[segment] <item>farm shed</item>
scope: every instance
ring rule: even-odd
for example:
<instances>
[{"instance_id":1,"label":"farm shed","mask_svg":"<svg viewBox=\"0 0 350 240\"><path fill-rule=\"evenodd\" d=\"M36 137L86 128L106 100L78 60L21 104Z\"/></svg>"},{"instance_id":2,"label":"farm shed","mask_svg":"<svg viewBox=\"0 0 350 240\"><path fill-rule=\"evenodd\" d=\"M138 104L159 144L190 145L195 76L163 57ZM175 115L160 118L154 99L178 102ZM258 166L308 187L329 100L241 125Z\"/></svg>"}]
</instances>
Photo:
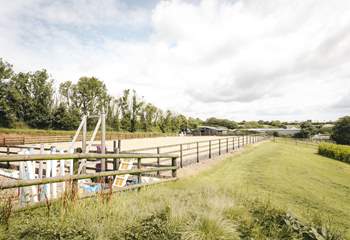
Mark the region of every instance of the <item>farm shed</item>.
<instances>
[{"instance_id":1,"label":"farm shed","mask_svg":"<svg viewBox=\"0 0 350 240\"><path fill-rule=\"evenodd\" d=\"M222 127L204 126L199 126L198 128L193 131L193 135L202 136L219 135L227 135L228 133L228 129L226 127Z\"/></svg>"}]
</instances>

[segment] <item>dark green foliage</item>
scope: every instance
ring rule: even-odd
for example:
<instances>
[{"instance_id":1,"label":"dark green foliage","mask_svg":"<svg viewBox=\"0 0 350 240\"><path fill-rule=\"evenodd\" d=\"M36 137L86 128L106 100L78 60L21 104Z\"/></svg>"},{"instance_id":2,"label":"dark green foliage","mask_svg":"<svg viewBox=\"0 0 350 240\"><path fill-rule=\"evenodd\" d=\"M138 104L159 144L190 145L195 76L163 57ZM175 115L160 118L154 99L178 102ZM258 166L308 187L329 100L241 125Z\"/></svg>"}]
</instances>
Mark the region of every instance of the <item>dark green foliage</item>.
<instances>
[{"instance_id":1,"label":"dark green foliage","mask_svg":"<svg viewBox=\"0 0 350 240\"><path fill-rule=\"evenodd\" d=\"M15 121L22 121L28 124L29 126L37 128L46 128L50 127L51 116L51 112L53 101L53 95L52 80L49 79L48 73L44 70L33 73L20 73L13 75L8 84L7 99L9 110L15 117Z\"/></svg>"},{"instance_id":2,"label":"dark green foliage","mask_svg":"<svg viewBox=\"0 0 350 240\"><path fill-rule=\"evenodd\" d=\"M346 116L341 118L336 122L332 132L331 138L337 143L340 144L350 145L350 116Z\"/></svg>"},{"instance_id":3,"label":"dark green foliage","mask_svg":"<svg viewBox=\"0 0 350 240\"><path fill-rule=\"evenodd\" d=\"M20 224L15 226L17 232L13 232L7 235L7 240L23 239L26 240L59 240L63 239L72 240L91 240L96 238L89 228L88 222L81 224L81 222L75 222L75 220L71 218L65 219L66 218L57 219L57 217L49 217L42 215L41 217L31 218L27 216Z\"/></svg>"},{"instance_id":4,"label":"dark green foliage","mask_svg":"<svg viewBox=\"0 0 350 240\"><path fill-rule=\"evenodd\" d=\"M53 129L62 130L72 130L76 129L79 125L81 119L80 118L79 111L73 108L68 109L65 105L61 103L54 111L53 114L52 123L52 127Z\"/></svg>"},{"instance_id":5,"label":"dark green foliage","mask_svg":"<svg viewBox=\"0 0 350 240\"><path fill-rule=\"evenodd\" d=\"M316 134L317 132L317 128L313 125L311 120L309 120L302 123L301 122L300 128L300 132L295 134L294 137L299 138L309 138Z\"/></svg>"},{"instance_id":6,"label":"dark green foliage","mask_svg":"<svg viewBox=\"0 0 350 240\"><path fill-rule=\"evenodd\" d=\"M327 157L342 161L350 163L350 146L345 145L341 145L329 143L322 143L319 145L318 152L319 154Z\"/></svg>"},{"instance_id":7,"label":"dark green foliage","mask_svg":"<svg viewBox=\"0 0 350 240\"><path fill-rule=\"evenodd\" d=\"M234 121L233 121L226 119L220 119L212 117L210 118L208 118L204 123L205 125L212 126L220 126L225 127L230 129L234 129L238 128L238 124Z\"/></svg>"},{"instance_id":8,"label":"dark green foliage","mask_svg":"<svg viewBox=\"0 0 350 240\"><path fill-rule=\"evenodd\" d=\"M165 209L144 219L137 223L132 226L125 231L125 240L140 240L144 239L151 240L174 240L181 239L181 234L174 229L176 228L172 226L169 222L170 212L170 208L165 208Z\"/></svg>"},{"instance_id":9,"label":"dark green foliage","mask_svg":"<svg viewBox=\"0 0 350 240\"><path fill-rule=\"evenodd\" d=\"M0 58L0 126L7 127L12 127L12 123L14 122L15 118L14 114L11 113L9 104L8 103L8 98L7 98L9 91L9 80L13 75L12 67L9 63L5 62Z\"/></svg>"},{"instance_id":10,"label":"dark green foliage","mask_svg":"<svg viewBox=\"0 0 350 240\"><path fill-rule=\"evenodd\" d=\"M233 220L238 221L238 230L241 239L289 239L312 240L326 239L335 240L343 240L342 233L336 230L332 229L328 226L322 225L322 223L312 224L305 224L290 214L283 210L274 208L269 202L261 202L256 200L254 201L249 201L245 202L244 212L237 216L237 213L232 214L229 210L227 216ZM238 210L230 210L234 212Z\"/></svg>"}]
</instances>

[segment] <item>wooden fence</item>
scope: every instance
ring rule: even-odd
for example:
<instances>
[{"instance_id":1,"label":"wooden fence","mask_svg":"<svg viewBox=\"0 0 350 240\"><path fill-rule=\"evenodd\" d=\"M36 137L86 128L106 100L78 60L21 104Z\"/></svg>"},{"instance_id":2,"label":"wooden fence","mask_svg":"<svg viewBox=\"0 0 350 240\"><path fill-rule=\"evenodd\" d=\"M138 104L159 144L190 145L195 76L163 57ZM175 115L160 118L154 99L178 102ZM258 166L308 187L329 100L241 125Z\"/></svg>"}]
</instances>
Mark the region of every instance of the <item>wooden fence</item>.
<instances>
[{"instance_id":1,"label":"wooden fence","mask_svg":"<svg viewBox=\"0 0 350 240\"><path fill-rule=\"evenodd\" d=\"M14 137L12 136L8 136L0 137L0 146L7 146L20 145L31 144L50 143L65 142L69 142L73 140L73 135L61 135L63 136L57 135L53 136L47 135L49 136L18 136ZM106 140L123 139L140 138L155 137L168 136L172 136L175 134L167 133L168 134L162 133L150 133L144 132L146 133L106 133ZM95 140L101 139L101 135L97 134ZM81 141L83 136L79 136L77 141ZM87 138L91 138L91 134L87 134Z\"/></svg>"},{"instance_id":2,"label":"wooden fence","mask_svg":"<svg viewBox=\"0 0 350 240\"><path fill-rule=\"evenodd\" d=\"M235 136L202 141L168 145L133 149L122 151L121 140L114 140L112 149L107 149L106 153L113 154L120 153L124 153L128 154L132 153L147 154L176 154L179 158L179 167L183 167L192 164L197 163L201 160L210 159L215 156L219 156L225 153L229 153L245 146L245 145L255 143L263 140L267 138L266 136L254 135L249 135L245 136ZM9 155L18 153L17 149L27 149L29 147L12 145L14 146L5 146L0 152L1 153ZM118 169L118 161L114 160L107 160L107 170L114 170ZM96 167L92 164L99 162L92 159L88 159L89 165L85 168L88 170L96 171ZM160 164L160 158L154 158L144 164L150 166ZM11 168L19 168L15 165L11 165L9 161L5 164L0 162L0 167ZM40 147L30 147L35 150L40 150ZM97 150L90 150L89 153L97 153ZM50 151L50 148L44 148L42 150ZM162 159L165 161L171 159Z\"/></svg>"},{"instance_id":3,"label":"wooden fence","mask_svg":"<svg viewBox=\"0 0 350 240\"><path fill-rule=\"evenodd\" d=\"M267 138L266 136L254 135L249 135L245 136L235 136L216 139L186 143L160 146L127 150L128 151L121 151L121 153L141 153L164 154L175 154L179 156L179 165L181 168L187 165L200 162L199 160L210 159L214 156L217 156L234 151L248 144L252 144L263 140ZM157 163L159 163L159 159L157 159Z\"/></svg>"},{"instance_id":4,"label":"wooden fence","mask_svg":"<svg viewBox=\"0 0 350 240\"><path fill-rule=\"evenodd\" d=\"M236 136L203 141L168 145L145 148L133 149L125 151L121 151L121 141L114 141L113 150L102 154L95 151L90 151L90 153L70 154L45 154L19 155L14 152L10 152L12 147L21 149L27 147L21 146L7 146L7 155L0 156L0 165L18 169L18 162L29 161L39 162L49 160L64 160L71 159L75 162L74 167L74 175L58 176L56 177L26 180L19 180L8 182L0 183L0 190L7 189L24 187L62 182L68 182L75 183L80 179L103 178L109 176L125 175L126 174L137 175L137 183L126 188L137 188L142 186L141 181L142 176L162 178L161 182L176 179L176 173L177 169L195 163L231 152L235 151L249 144L253 144L266 139L268 137L256 135L250 135L246 136ZM137 160L132 164L137 168L132 170L119 170L120 160L126 158ZM77 162L82 159L87 160L88 164L83 174L77 174ZM98 172L102 169L97 169L96 164L102 163L101 159L105 159L106 165L106 171ZM170 171L170 174L162 175L160 173ZM115 191L120 191L120 188Z\"/></svg>"},{"instance_id":5,"label":"wooden fence","mask_svg":"<svg viewBox=\"0 0 350 240\"><path fill-rule=\"evenodd\" d=\"M143 185L141 179L144 174L156 172L170 171L172 176L162 181L167 181L176 179L176 174L178 167L176 162L177 156L168 154L113 154L109 153L105 154L88 153L86 154L47 154L25 155L10 155L0 156L0 163L8 162L12 163L17 162L21 162L32 161L36 162L58 160L69 160L73 159L74 163L74 174L70 175L36 179L24 180L8 181L0 183L0 190L33 186L37 186L45 184L58 183L63 182L66 184L71 184L72 193L76 196L78 195L77 186L78 188L78 180L83 179L99 178L103 180L105 177L123 175L129 174L137 176L137 184L129 186L132 189L144 186ZM82 174L78 174L78 160L89 159L100 160L103 159L137 159L136 165L136 169L126 170L116 170ZM141 160L150 158L171 158L171 165L162 165L160 164L155 167L146 166L145 168ZM38 205L38 206L45 203L42 201L33 205ZM161 184L162 180L155 182ZM117 191L123 190L119 188L115 190ZM129 187L124 187L126 191ZM105 191L110 191L109 189L105 189Z\"/></svg>"},{"instance_id":6,"label":"wooden fence","mask_svg":"<svg viewBox=\"0 0 350 240\"><path fill-rule=\"evenodd\" d=\"M278 142L287 143L298 145L307 145L312 147L316 147L317 148L320 143L325 142L333 142L329 140L319 140L315 141L309 140L305 140L294 138L288 138L274 137L273 140L274 142Z\"/></svg>"}]
</instances>

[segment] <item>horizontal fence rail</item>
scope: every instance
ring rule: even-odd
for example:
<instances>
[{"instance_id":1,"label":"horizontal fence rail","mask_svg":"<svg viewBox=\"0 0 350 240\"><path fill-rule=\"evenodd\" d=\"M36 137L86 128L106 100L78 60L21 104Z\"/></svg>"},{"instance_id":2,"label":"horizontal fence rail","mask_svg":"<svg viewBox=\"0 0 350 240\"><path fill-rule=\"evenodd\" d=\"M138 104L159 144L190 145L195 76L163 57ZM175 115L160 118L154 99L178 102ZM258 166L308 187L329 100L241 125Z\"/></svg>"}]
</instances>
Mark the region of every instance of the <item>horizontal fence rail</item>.
<instances>
[{"instance_id":1,"label":"horizontal fence rail","mask_svg":"<svg viewBox=\"0 0 350 240\"><path fill-rule=\"evenodd\" d=\"M16 188L21 189L27 187L33 187L38 186L38 191L41 185L42 186L49 184L63 183L68 186L71 185L72 194L78 196L78 180L87 179L101 179L104 185L107 177L113 177L123 175L137 175L136 183L137 187L141 187L150 183L141 181L143 174L164 172L166 171L171 172L170 177L163 176L155 183L160 182L167 181L176 179L178 166L176 161L177 157L176 155L164 154L141 154L137 153L129 154L107 153L107 154L85 153L77 153L75 154L46 154L24 155L17 154L15 155L0 156L0 162L36 162L60 160L73 160L74 164L73 175L53 176L44 178L40 177L33 179L22 179L11 181L0 182L0 190L4 190ZM98 159L96 160L107 159L131 159L137 162L132 164L137 169L123 170L115 170L78 174L79 160L83 160L86 159ZM170 165L151 165L147 163L142 164L142 159L148 159L150 158L171 159ZM124 187L118 187L118 189L127 189L132 185Z\"/></svg>"},{"instance_id":2,"label":"horizontal fence rail","mask_svg":"<svg viewBox=\"0 0 350 240\"><path fill-rule=\"evenodd\" d=\"M134 149L126 150L120 153L150 153L155 154L159 153L168 154L177 154L179 157L179 162L180 168L190 164L197 163L202 159L209 159L217 155L221 155L224 153L228 153L235 150L240 148L246 145L258 142L268 138L269 137L258 135L247 135L245 136L233 136L221 138L216 139L185 143L177 144L164 145L155 147L150 147Z\"/></svg>"},{"instance_id":3,"label":"horizontal fence rail","mask_svg":"<svg viewBox=\"0 0 350 240\"><path fill-rule=\"evenodd\" d=\"M164 171L175 170L178 168L176 166L172 166L170 167L164 167L145 169L125 170L111 171L95 173L91 174L69 175L61 177L54 177L41 179L25 180L19 180L11 182L5 183L1 183L0 186L0 190L13 188L30 186L46 184L48 183L69 182L75 180L84 179L88 179L98 177L102 177L132 174L132 175L153 172L160 171ZM175 176L172 177L176 177L176 174Z\"/></svg>"},{"instance_id":4,"label":"horizontal fence rail","mask_svg":"<svg viewBox=\"0 0 350 240\"><path fill-rule=\"evenodd\" d=\"M79 153L77 154L46 154L20 155L16 155L0 156L0 162L8 162L31 161L38 161L55 160L78 159L91 159L112 158L167 158L172 158L177 157L176 155L164 154L149 154L145 153L123 154L117 154L109 153L105 154L91 153Z\"/></svg>"},{"instance_id":5,"label":"horizontal fence rail","mask_svg":"<svg viewBox=\"0 0 350 240\"><path fill-rule=\"evenodd\" d=\"M296 144L301 144L310 146L314 147L318 147L320 143L325 142L331 142L333 141L325 140L312 141L310 140L304 140L289 138L284 138L276 137L272 140L275 142L289 143Z\"/></svg>"},{"instance_id":6,"label":"horizontal fence rail","mask_svg":"<svg viewBox=\"0 0 350 240\"><path fill-rule=\"evenodd\" d=\"M33 144L48 143L65 142L69 142L73 140L73 135L55 135L53 136L50 135L46 136L0 136L0 146L9 146L18 145ZM123 139L141 138L154 137L175 136L175 134L169 133L113 133L106 133L106 140ZM101 140L101 135L97 133L95 140ZM78 136L77 141L81 141L83 136ZM91 138L91 134L87 134L87 138Z\"/></svg>"}]
</instances>

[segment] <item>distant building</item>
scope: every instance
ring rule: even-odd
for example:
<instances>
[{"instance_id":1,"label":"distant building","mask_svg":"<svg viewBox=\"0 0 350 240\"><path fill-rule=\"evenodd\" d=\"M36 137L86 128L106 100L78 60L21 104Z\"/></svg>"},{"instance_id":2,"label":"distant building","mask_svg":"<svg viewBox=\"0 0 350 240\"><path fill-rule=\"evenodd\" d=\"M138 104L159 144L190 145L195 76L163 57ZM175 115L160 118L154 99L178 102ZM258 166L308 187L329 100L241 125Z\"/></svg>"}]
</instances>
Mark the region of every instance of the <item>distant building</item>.
<instances>
[{"instance_id":1,"label":"distant building","mask_svg":"<svg viewBox=\"0 0 350 240\"><path fill-rule=\"evenodd\" d=\"M276 132L280 135L294 135L296 133L300 132L300 129L296 128L286 128L288 129L280 128L250 128L252 129L247 129L245 130L252 131L262 133L272 133Z\"/></svg>"},{"instance_id":2,"label":"distant building","mask_svg":"<svg viewBox=\"0 0 350 240\"><path fill-rule=\"evenodd\" d=\"M324 134L317 134L313 136L310 138L313 140L330 140L330 135Z\"/></svg>"},{"instance_id":3,"label":"distant building","mask_svg":"<svg viewBox=\"0 0 350 240\"><path fill-rule=\"evenodd\" d=\"M228 128L224 127L219 127L221 126L216 127L210 126L199 126L197 129L193 130L193 135L199 136L203 136L220 135L227 135L228 133Z\"/></svg>"}]
</instances>

